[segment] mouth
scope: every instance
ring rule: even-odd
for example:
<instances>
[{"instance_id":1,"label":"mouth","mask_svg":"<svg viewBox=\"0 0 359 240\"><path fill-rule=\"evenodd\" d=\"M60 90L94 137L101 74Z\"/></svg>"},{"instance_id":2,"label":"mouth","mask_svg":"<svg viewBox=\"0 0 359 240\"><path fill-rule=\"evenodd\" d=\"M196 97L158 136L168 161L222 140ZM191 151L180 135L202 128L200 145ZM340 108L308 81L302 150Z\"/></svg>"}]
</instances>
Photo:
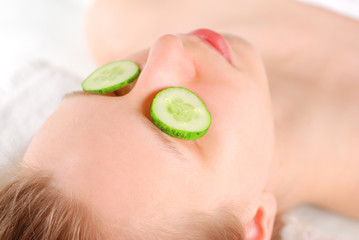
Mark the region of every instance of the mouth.
<instances>
[{"instance_id":1,"label":"mouth","mask_svg":"<svg viewBox=\"0 0 359 240\"><path fill-rule=\"evenodd\" d=\"M230 54L230 50L228 46L227 42L223 36L218 33L208 29L199 29L195 31L190 33L190 35L194 35L207 42L217 50L229 63L232 63Z\"/></svg>"}]
</instances>

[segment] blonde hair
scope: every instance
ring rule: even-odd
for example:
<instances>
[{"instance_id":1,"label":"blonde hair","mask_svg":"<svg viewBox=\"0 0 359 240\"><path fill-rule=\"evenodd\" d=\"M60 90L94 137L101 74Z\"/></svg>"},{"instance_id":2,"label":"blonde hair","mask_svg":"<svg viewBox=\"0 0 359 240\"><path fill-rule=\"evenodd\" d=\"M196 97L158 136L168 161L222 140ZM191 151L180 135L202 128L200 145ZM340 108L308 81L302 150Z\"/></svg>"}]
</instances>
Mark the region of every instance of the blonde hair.
<instances>
[{"instance_id":1,"label":"blonde hair","mask_svg":"<svg viewBox=\"0 0 359 240\"><path fill-rule=\"evenodd\" d=\"M7 171L1 175L0 186L0 239L9 240L13 239L24 240L51 240L60 239L83 240L114 239L162 239L221 240L244 240L244 229L236 217L228 211L219 211L218 214L201 214L195 213L187 215L176 220L176 225L166 224L166 222L161 226L148 231L145 228L134 231L130 234L125 234L115 238L105 234L103 222L88 208L78 200L64 195L57 189L53 183L51 175L45 172L32 170L18 165L13 167L8 166L4 168Z\"/></svg>"}]
</instances>

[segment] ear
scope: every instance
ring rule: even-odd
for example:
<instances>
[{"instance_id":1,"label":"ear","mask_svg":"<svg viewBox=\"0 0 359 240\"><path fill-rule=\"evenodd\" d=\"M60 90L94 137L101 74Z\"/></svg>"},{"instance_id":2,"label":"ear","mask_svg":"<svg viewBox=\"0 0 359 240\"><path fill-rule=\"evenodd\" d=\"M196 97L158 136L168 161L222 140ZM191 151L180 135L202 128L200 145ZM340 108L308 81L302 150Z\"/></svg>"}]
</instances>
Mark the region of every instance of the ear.
<instances>
[{"instance_id":1,"label":"ear","mask_svg":"<svg viewBox=\"0 0 359 240\"><path fill-rule=\"evenodd\" d=\"M271 239L273 227L277 209L277 203L272 193L264 192L260 200L260 204L254 217L251 221L246 224L246 240L269 240Z\"/></svg>"}]
</instances>

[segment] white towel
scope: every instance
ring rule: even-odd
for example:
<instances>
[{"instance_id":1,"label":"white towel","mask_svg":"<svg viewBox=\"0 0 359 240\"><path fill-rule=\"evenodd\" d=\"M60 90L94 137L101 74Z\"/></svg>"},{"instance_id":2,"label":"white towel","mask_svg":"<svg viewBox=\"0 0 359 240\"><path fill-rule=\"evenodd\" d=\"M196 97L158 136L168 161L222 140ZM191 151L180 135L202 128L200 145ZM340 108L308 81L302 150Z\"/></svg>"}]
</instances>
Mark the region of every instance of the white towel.
<instances>
[{"instance_id":1,"label":"white towel","mask_svg":"<svg viewBox=\"0 0 359 240\"><path fill-rule=\"evenodd\" d=\"M359 20L359 0L296 0L298 1L314 5L325 8L338 13L345 16L353 18Z\"/></svg>"},{"instance_id":2,"label":"white towel","mask_svg":"<svg viewBox=\"0 0 359 240\"><path fill-rule=\"evenodd\" d=\"M4 163L10 158L12 159L21 157L27 145L33 136L44 122L59 104L64 94L69 91L81 89L81 83L80 78L65 70L54 66L43 60L39 60L31 62L20 68L16 74L7 81L3 81L1 90L0 113L0 164Z\"/></svg>"}]
</instances>

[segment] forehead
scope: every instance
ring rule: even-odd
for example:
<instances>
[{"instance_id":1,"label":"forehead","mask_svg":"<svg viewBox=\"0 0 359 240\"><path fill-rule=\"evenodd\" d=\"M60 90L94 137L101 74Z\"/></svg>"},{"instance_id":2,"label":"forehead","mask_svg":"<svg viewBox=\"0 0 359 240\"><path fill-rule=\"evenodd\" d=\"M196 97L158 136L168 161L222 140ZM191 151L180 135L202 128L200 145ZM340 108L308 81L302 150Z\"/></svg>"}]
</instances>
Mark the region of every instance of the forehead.
<instances>
[{"instance_id":1,"label":"forehead","mask_svg":"<svg viewBox=\"0 0 359 240\"><path fill-rule=\"evenodd\" d=\"M141 216L159 211L164 207L175 206L179 209L184 206L189 197L196 197L196 185L191 186L192 182L203 183L203 179L194 159L187 161L177 158L175 154L170 154L166 149L166 147L142 121L128 112L127 120L119 121L114 117L115 124L109 123L105 124L106 127L115 127L112 131L97 130L91 127L92 123L87 123L86 130L78 130L82 127L74 126L71 130L68 126L69 133L77 133L76 141L67 146L67 153L58 156L46 167L54 173L55 183L66 193L80 198L97 209L107 217L111 216L118 221L135 218L137 214ZM117 123L124 127L116 128ZM127 111L120 111L123 115ZM70 105L74 107L75 101ZM82 134L82 139L77 135Z\"/></svg>"},{"instance_id":2,"label":"forehead","mask_svg":"<svg viewBox=\"0 0 359 240\"><path fill-rule=\"evenodd\" d=\"M132 206L124 201L130 196L133 202L138 193L144 194L150 190L148 186L155 185L151 183L159 180L171 162L173 166L181 161L167 151L167 147L154 133L154 129L149 128L150 124L139 116L125 109L120 110L110 106L106 99L102 104L97 103L105 98L101 97L92 103L93 98L78 96L67 99L47 122L34 139L28 151L39 157L43 159L41 163L34 164L53 173L56 184L68 194L83 197L88 200L114 207L118 204ZM27 161L31 161L31 155L36 156L31 153ZM108 109L102 110L106 105Z\"/></svg>"}]
</instances>

